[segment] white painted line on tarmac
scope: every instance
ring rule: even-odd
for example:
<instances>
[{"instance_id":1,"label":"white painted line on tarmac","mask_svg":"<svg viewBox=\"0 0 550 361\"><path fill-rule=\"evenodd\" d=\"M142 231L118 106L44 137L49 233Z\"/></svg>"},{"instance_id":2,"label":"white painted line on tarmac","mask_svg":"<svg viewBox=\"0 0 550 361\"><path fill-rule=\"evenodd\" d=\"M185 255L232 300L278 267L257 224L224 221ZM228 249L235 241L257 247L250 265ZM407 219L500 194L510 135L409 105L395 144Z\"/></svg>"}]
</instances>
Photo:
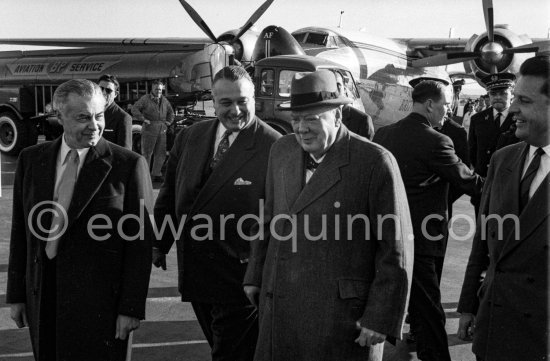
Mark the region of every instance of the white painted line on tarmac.
<instances>
[{"instance_id":1,"label":"white painted line on tarmac","mask_svg":"<svg viewBox=\"0 0 550 361\"><path fill-rule=\"evenodd\" d=\"M188 345L201 344L205 344L208 342L205 340L191 340L189 341L170 342L156 343L147 343L133 344L132 347L133 349L142 348L165 347L175 346ZM0 354L0 359L6 358L33 357L33 352L28 352L26 353L2 354Z\"/></svg>"}]
</instances>

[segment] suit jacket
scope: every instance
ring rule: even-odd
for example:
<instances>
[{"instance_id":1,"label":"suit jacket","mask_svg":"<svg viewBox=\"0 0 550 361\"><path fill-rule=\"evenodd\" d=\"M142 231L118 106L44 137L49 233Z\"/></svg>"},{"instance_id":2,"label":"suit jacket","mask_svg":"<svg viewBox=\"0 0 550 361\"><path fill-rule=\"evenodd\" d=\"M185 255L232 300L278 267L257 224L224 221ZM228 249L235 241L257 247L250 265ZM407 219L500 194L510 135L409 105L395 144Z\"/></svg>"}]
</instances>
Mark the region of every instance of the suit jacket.
<instances>
[{"instance_id":1,"label":"suit jacket","mask_svg":"<svg viewBox=\"0 0 550 361\"><path fill-rule=\"evenodd\" d=\"M305 154L293 135L285 136L273 145L269 163L266 190L266 212L264 228L268 236L252 242L253 251L244 283L261 286L260 307L260 328L255 360L362 360L367 358L368 350L357 346L353 341L358 335L355 322L360 320L362 326L396 338L400 338L411 280L413 247L410 236L412 231L404 189L395 160L386 150L350 132L342 125L336 140L307 184L303 186L305 175L304 160ZM382 216L397 216L393 221L381 222ZM364 220L349 221L348 217L356 216Z\"/></svg>"},{"instance_id":2,"label":"suit jacket","mask_svg":"<svg viewBox=\"0 0 550 361\"><path fill-rule=\"evenodd\" d=\"M519 142L519 140L515 135L515 123L513 119L513 114L509 113L501 126L496 125L493 115L493 107L489 107L481 112L477 113L471 117L468 139L470 160L475 172L483 177L487 177L487 171L492 154L497 150L505 146Z\"/></svg>"},{"instance_id":3,"label":"suit jacket","mask_svg":"<svg viewBox=\"0 0 550 361\"><path fill-rule=\"evenodd\" d=\"M241 131L218 165L209 176L205 172L212 156L218 119L203 121L183 130L178 134L168 160L166 176L155 205L155 218L158 225L167 217L184 226L182 236L175 236L170 232L164 232L164 236L155 245L167 254L173 243L177 243L179 278L179 290L184 301L220 303L248 302L242 289L242 282L250 251L250 242L245 238L254 222L252 218L246 220L240 227L237 221L246 215L258 215L265 190L265 176L270 147L281 135L256 117L247 128ZM204 228L206 217L212 220L209 235ZM234 218L223 221L220 216L230 216Z\"/></svg>"},{"instance_id":4,"label":"suit jacket","mask_svg":"<svg viewBox=\"0 0 550 361\"><path fill-rule=\"evenodd\" d=\"M372 118L367 114L349 105L344 105L342 109L342 121L347 128L351 131L372 141L374 134L374 128Z\"/></svg>"},{"instance_id":5,"label":"suit jacket","mask_svg":"<svg viewBox=\"0 0 550 361\"><path fill-rule=\"evenodd\" d=\"M119 106L113 102L110 106L106 108L104 115L105 115L105 127L102 135L105 139L122 147L132 150L132 117Z\"/></svg>"},{"instance_id":6,"label":"suit jacket","mask_svg":"<svg viewBox=\"0 0 550 361\"><path fill-rule=\"evenodd\" d=\"M467 165L470 165L468 150L467 133L463 126L450 119L446 119L439 131L443 134L447 135L452 141L456 154L463 163ZM465 193L460 188L451 186L449 189L448 200L448 210L449 220L452 216L452 204Z\"/></svg>"},{"instance_id":7,"label":"suit jacket","mask_svg":"<svg viewBox=\"0 0 550 361\"><path fill-rule=\"evenodd\" d=\"M481 217L485 216L486 222L478 222L457 311L477 314L473 348L474 353L488 361L499 360L546 360L548 356L548 335L549 331L548 304L548 272L549 218L548 195L550 191L550 175L546 177L522 212L519 212L520 181L527 152L529 147L526 143L522 142L497 151L492 158L486 183L481 200ZM486 274L483 284L479 288L479 281L484 270ZM500 222L498 217L520 217Z\"/></svg>"},{"instance_id":8,"label":"suit jacket","mask_svg":"<svg viewBox=\"0 0 550 361\"><path fill-rule=\"evenodd\" d=\"M447 207L447 201L449 184L470 195L481 192L482 182L479 176L474 175L470 170L456 155L451 139L432 128L426 118L417 113L412 113L396 123L379 129L375 135L374 141L389 150L396 158L400 168L408 198L414 230L415 244L415 253L425 255L444 256L448 232ZM423 231L423 222L427 222L425 231Z\"/></svg>"},{"instance_id":9,"label":"suit jacket","mask_svg":"<svg viewBox=\"0 0 550 361\"><path fill-rule=\"evenodd\" d=\"M139 155L101 139L96 146L90 149L79 174L68 212L68 228L60 239L56 261L57 321L56 336L58 347L58 360L124 360L126 343L114 339L117 314L143 319L151 265L151 224L148 216L152 208L152 188L146 161ZM51 331L43 328L40 321L46 309L42 310L42 280L45 258L43 234L38 233L37 223L48 229L52 217L41 218L39 210L46 207L40 202L51 202L53 198L57 156L61 142L60 137L54 141L36 145L23 150L18 161L14 186L14 197L6 303L25 303L35 358L40 359L39 341L43 334ZM124 233L117 233L117 226L125 214L139 216L142 220L122 222ZM88 229L89 224L107 225L110 220L111 229ZM34 232L29 228L27 220L32 221ZM92 220L98 215L105 215L100 219ZM140 235L136 240L130 240L134 235ZM141 224L145 229L139 234Z\"/></svg>"}]
</instances>

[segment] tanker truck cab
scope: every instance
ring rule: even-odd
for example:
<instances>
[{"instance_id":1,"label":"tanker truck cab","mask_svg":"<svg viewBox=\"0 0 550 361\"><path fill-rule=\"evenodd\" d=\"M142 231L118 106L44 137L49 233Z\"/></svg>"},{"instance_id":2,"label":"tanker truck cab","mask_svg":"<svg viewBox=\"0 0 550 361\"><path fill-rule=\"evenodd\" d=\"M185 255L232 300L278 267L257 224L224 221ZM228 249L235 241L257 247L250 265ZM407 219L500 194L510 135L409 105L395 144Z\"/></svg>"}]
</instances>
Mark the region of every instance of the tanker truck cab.
<instances>
[{"instance_id":1,"label":"tanker truck cab","mask_svg":"<svg viewBox=\"0 0 550 361\"><path fill-rule=\"evenodd\" d=\"M290 112L286 111L281 111L278 106L282 103L290 101L290 88L292 79L295 73L300 72L312 72L321 69L327 69L334 72L337 79L344 82L344 92L346 96L353 100L352 106L363 111L364 110L355 81L350 71L343 66L325 59L311 56L301 55L281 55L266 58L256 62L254 72L255 94L256 115L282 134L292 133L292 128L290 122Z\"/></svg>"}]
</instances>

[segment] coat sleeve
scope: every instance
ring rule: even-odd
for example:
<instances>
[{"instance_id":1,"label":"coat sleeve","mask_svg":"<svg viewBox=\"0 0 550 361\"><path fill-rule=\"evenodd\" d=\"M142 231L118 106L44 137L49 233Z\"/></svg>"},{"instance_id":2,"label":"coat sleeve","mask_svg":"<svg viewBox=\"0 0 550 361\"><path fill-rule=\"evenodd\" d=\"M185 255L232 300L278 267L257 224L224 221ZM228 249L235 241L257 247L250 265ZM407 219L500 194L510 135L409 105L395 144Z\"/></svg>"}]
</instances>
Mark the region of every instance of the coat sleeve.
<instances>
[{"instance_id":1,"label":"coat sleeve","mask_svg":"<svg viewBox=\"0 0 550 361\"><path fill-rule=\"evenodd\" d=\"M128 180L124 203L124 215L134 215L140 217L140 222L124 222L125 234L138 234L143 226L143 236L133 240L124 241L124 253L122 269L122 280L120 284L118 313L144 320L145 314L145 307L151 270L152 258L151 242L154 236L151 221L153 198L151 181L149 175L147 162L140 156L137 160Z\"/></svg>"},{"instance_id":2,"label":"coat sleeve","mask_svg":"<svg viewBox=\"0 0 550 361\"><path fill-rule=\"evenodd\" d=\"M489 264L489 254L486 234L482 233L481 223L479 219L489 214L489 205L491 197L491 184L494 178L494 161L495 157L492 157L481 199L480 212L476 226L476 232L474 236L472 247L467 266L458 305L457 312L462 313L471 313L476 314L479 304L478 291L481 285L482 275L488 268Z\"/></svg>"},{"instance_id":3,"label":"coat sleeve","mask_svg":"<svg viewBox=\"0 0 550 361\"><path fill-rule=\"evenodd\" d=\"M372 233L377 243L377 250L375 258L376 275L370 287L365 310L360 322L361 326L398 339L402 338L402 329L407 308L412 276L414 247L413 232L409 208L404 186L396 160L389 152L383 152L381 162L375 168L371 177L370 187L367 192L369 199L369 213L371 217Z\"/></svg>"},{"instance_id":4,"label":"coat sleeve","mask_svg":"<svg viewBox=\"0 0 550 361\"><path fill-rule=\"evenodd\" d=\"M478 196L481 192L483 185L483 181L481 177L473 173L466 164L465 164L457 157L451 140L447 136L441 135L433 146L431 152L430 157L427 159L429 167L433 172L451 183L452 186L471 196Z\"/></svg>"},{"instance_id":5,"label":"coat sleeve","mask_svg":"<svg viewBox=\"0 0 550 361\"><path fill-rule=\"evenodd\" d=\"M6 303L26 303L26 275L27 253L27 243L26 230L27 224L24 213L23 194L23 182L25 175L25 151L23 151L20 156L17 162L13 192L12 227L11 226L10 247L6 300Z\"/></svg>"},{"instance_id":6,"label":"coat sleeve","mask_svg":"<svg viewBox=\"0 0 550 361\"><path fill-rule=\"evenodd\" d=\"M155 203L154 210L154 216L157 230L163 230L161 236L153 241L153 246L160 249L163 253L167 254L175 241L175 234L170 230L168 222L171 222L179 233L180 220L177 219L176 208L176 183L181 183L185 181L184 179L176 179L177 175L177 169L179 161L187 143L189 127L179 132L174 142L174 145L170 151L166 167L165 180L162 185Z\"/></svg>"}]
</instances>

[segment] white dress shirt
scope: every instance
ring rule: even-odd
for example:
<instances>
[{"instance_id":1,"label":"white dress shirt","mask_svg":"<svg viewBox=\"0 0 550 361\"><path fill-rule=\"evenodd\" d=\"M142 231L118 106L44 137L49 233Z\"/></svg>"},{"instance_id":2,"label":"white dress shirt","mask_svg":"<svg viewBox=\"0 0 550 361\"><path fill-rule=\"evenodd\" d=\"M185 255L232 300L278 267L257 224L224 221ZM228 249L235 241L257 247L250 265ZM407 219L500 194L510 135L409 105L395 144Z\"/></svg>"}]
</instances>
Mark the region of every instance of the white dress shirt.
<instances>
[{"instance_id":1,"label":"white dress shirt","mask_svg":"<svg viewBox=\"0 0 550 361\"><path fill-rule=\"evenodd\" d=\"M510 108L508 108L503 111L500 112L501 113L500 124L498 125L502 126L503 123L508 115L509 109ZM496 119L499 112L494 108L493 109L493 119Z\"/></svg>"},{"instance_id":2,"label":"white dress shirt","mask_svg":"<svg viewBox=\"0 0 550 361\"><path fill-rule=\"evenodd\" d=\"M314 171L311 170L306 168L306 184L308 183L314 172ZM315 162L320 164L322 162L326 155L326 153L318 159L315 159L311 154L307 155L312 158Z\"/></svg>"}]
</instances>

